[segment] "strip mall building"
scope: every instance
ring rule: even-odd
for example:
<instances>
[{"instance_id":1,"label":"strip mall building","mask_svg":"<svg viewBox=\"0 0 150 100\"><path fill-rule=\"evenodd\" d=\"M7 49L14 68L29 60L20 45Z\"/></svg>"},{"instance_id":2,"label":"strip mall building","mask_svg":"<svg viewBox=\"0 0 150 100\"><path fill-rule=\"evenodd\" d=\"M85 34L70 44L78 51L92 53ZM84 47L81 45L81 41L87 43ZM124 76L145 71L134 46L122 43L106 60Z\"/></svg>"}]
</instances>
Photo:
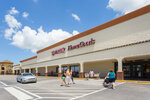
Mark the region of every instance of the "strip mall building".
<instances>
[{"instance_id":1,"label":"strip mall building","mask_svg":"<svg viewBox=\"0 0 150 100\"><path fill-rule=\"evenodd\" d=\"M90 70L94 70L95 73L100 73L100 77L105 77L109 69L114 69L117 75L117 79L146 79L146 80L150 79L150 5L147 6L113 20L91 29L83 32L79 34L57 43L48 47L42 49L38 51L36 56L20 61L21 65L21 72L31 72L37 75L53 75L60 76L62 72L68 68L74 70L74 76L79 77L84 77L84 73L88 73Z\"/></svg>"}]
</instances>

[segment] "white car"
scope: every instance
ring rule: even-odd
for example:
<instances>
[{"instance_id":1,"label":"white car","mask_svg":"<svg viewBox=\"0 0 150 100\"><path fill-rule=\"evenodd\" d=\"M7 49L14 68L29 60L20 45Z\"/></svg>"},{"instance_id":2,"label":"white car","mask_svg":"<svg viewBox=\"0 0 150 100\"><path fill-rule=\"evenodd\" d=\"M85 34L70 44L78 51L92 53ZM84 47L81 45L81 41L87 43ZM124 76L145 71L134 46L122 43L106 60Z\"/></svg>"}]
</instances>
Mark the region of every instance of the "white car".
<instances>
[{"instance_id":1,"label":"white car","mask_svg":"<svg viewBox=\"0 0 150 100\"><path fill-rule=\"evenodd\" d=\"M37 79L35 75L31 73L22 73L18 75L17 78L17 82L21 82L22 84L25 83L32 82L36 83L37 81Z\"/></svg>"}]
</instances>

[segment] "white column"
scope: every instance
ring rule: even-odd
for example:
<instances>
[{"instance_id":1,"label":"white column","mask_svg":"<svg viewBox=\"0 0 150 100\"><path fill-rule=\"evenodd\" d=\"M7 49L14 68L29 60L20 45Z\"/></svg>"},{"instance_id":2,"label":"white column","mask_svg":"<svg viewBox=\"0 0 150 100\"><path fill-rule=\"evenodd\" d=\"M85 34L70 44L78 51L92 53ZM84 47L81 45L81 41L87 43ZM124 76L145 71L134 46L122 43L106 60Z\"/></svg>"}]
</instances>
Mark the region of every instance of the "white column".
<instances>
[{"instance_id":1,"label":"white column","mask_svg":"<svg viewBox=\"0 0 150 100\"><path fill-rule=\"evenodd\" d=\"M26 73L25 69L24 68L24 73Z\"/></svg>"},{"instance_id":2,"label":"white column","mask_svg":"<svg viewBox=\"0 0 150 100\"><path fill-rule=\"evenodd\" d=\"M67 65L67 69L70 69L70 65Z\"/></svg>"},{"instance_id":3,"label":"white column","mask_svg":"<svg viewBox=\"0 0 150 100\"><path fill-rule=\"evenodd\" d=\"M123 58L119 58L117 59L118 61L118 65L117 78L119 80L124 80L124 74L122 69L123 63L122 65Z\"/></svg>"},{"instance_id":4,"label":"white column","mask_svg":"<svg viewBox=\"0 0 150 100\"><path fill-rule=\"evenodd\" d=\"M81 63L80 64L80 72L84 72L84 66L83 62Z\"/></svg>"},{"instance_id":5,"label":"white column","mask_svg":"<svg viewBox=\"0 0 150 100\"><path fill-rule=\"evenodd\" d=\"M63 72L62 71L62 67L63 66L59 65L59 73Z\"/></svg>"},{"instance_id":6,"label":"white column","mask_svg":"<svg viewBox=\"0 0 150 100\"><path fill-rule=\"evenodd\" d=\"M14 75L15 71L13 66L12 72Z\"/></svg>"},{"instance_id":7,"label":"white column","mask_svg":"<svg viewBox=\"0 0 150 100\"><path fill-rule=\"evenodd\" d=\"M122 71L122 65L123 67L122 63L122 59L124 58L119 58L117 59L118 61L118 71Z\"/></svg>"},{"instance_id":8,"label":"white column","mask_svg":"<svg viewBox=\"0 0 150 100\"><path fill-rule=\"evenodd\" d=\"M38 67L35 68L36 73L38 73Z\"/></svg>"},{"instance_id":9,"label":"white column","mask_svg":"<svg viewBox=\"0 0 150 100\"><path fill-rule=\"evenodd\" d=\"M31 73L31 68L29 68L29 73Z\"/></svg>"},{"instance_id":10,"label":"white column","mask_svg":"<svg viewBox=\"0 0 150 100\"><path fill-rule=\"evenodd\" d=\"M45 66L45 73L48 73L48 68L49 67Z\"/></svg>"},{"instance_id":11,"label":"white column","mask_svg":"<svg viewBox=\"0 0 150 100\"><path fill-rule=\"evenodd\" d=\"M20 69L20 73L23 73L21 71L21 67Z\"/></svg>"}]
</instances>

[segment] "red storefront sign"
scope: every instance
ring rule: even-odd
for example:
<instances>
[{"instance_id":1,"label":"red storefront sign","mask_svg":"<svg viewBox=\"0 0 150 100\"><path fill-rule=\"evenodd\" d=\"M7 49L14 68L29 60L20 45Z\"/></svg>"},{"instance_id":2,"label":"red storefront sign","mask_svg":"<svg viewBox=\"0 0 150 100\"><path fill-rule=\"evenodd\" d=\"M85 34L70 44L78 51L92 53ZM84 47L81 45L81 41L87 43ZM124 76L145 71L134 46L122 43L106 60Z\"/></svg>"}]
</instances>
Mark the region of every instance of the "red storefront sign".
<instances>
[{"instance_id":1,"label":"red storefront sign","mask_svg":"<svg viewBox=\"0 0 150 100\"><path fill-rule=\"evenodd\" d=\"M65 48L62 48L51 52L54 57L55 54L64 53L65 52Z\"/></svg>"},{"instance_id":2,"label":"red storefront sign","mask_svg":"<svg viewBox=\"0 0 150 100\"><path fill-rule=\"evenodd\" d=\"M95 44L95 41L92 37L91 40L86 42L83 42L83 41L76 45L72 45L68 46L68 51L78 48L87 46Z\"/></svg>"},{"instance_id":3,"label":"red storefront sign","mask_svg":"<svg viewBox=\"0 0 150 100\"><path fill-rule=\"evenodd\" d=\"M92 37L91 40L86 42L83 42L83 41L76 45L69 45L67 50L69 51L75 49L83 47L88 46L95 44L95 41ZM65 48L62 48L51 52L54 57L55 54L64 53L65 53Z\"/></svg>"}]
</instances>

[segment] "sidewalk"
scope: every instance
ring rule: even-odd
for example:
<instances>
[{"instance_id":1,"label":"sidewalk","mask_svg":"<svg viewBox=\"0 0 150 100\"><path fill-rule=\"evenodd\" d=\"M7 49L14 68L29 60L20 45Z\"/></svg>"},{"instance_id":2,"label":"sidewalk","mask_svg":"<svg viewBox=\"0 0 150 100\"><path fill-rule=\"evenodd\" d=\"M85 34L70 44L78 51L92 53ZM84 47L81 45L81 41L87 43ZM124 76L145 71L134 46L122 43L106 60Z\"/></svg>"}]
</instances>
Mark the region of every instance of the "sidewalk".
<instances>
[{"instance_id":1,"label":"sidewalk","mask_svg":"<svg viewBox=\"0 0 150 100\"><path fill-rule=\"evenodd\" d=\"M150 81L144 81L130 80L116 80L116 82L123 82L136 83L145 83L150 84ZM36 76L39 77L41 77L45 78L43 77L48 78L60 78L62 77L58 77L44 76ZM85 78L75 78L73 79L80 80L88 80ZM94 79L88 79L91 80L97 80L104 81L104 79L96 79L92 78Z\"/></svg>"},{"instance_id":2,"label":"sidewalk","mask_svg":"<svg viewBox=\"0 0 150 100\"><path fill-rule=\"evenodd\" d=\"M143 81L131 80L116 80L116 82L123 82L136 83L145 83L150 84L150 81Z\"/></svg>"}]
</instances>

